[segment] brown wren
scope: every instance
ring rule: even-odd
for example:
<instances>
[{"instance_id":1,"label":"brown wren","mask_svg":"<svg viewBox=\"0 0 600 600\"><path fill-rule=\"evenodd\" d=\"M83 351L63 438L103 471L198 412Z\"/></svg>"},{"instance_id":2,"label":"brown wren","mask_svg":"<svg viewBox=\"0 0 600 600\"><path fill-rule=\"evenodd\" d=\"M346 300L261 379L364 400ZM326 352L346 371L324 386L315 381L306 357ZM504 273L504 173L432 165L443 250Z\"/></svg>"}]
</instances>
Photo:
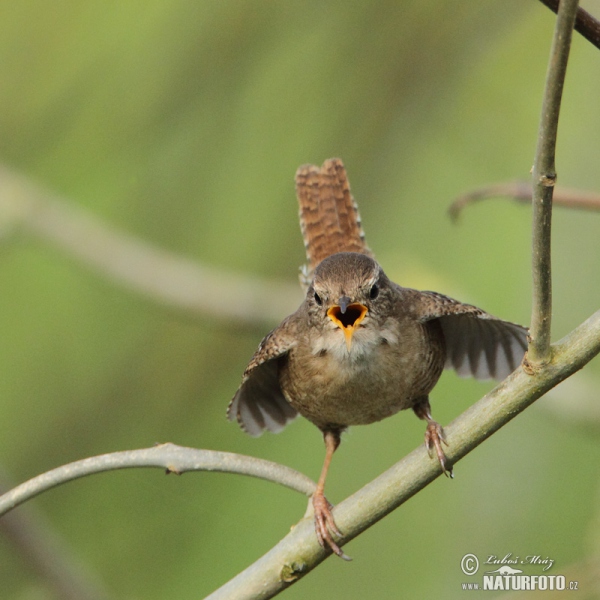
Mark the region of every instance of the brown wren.
<instances>
[{"instance_id":1,"label":"brown wren","mask_svg":"<svg viewBox=\"0 0 600 600\"><path fill-rule=\"evenodd\" d=\"M228 408L228 416L252 436L259 436L266 430L277 433L299 413L317 426L323 433L326 449L324 464L312 501L315 515L315 529L320 544L347 559L332 535L341 536L324 493L324 485L332 456L340 442L340 435L348 426L374 423L404 409L412 409L419 418L427 422L425 442L430 454L435 451L443 472L451 476L452 468L443 450L444 436L442 428L432 417L428 396L445 368L452 368L461 376L473 376L478 379L503 379L519 366L527 347L527 328L498 319L476 307L434 292L404 288L389 280L366 245L357 206L352 197L344 166L340 159L329 159L320 167L305 164L296 172L296 190L300 208L300 222L309 263L301 278L307 288L306 297L298 309L263 339L243 375L242 382Z\"/></svg>"}]
</instances>

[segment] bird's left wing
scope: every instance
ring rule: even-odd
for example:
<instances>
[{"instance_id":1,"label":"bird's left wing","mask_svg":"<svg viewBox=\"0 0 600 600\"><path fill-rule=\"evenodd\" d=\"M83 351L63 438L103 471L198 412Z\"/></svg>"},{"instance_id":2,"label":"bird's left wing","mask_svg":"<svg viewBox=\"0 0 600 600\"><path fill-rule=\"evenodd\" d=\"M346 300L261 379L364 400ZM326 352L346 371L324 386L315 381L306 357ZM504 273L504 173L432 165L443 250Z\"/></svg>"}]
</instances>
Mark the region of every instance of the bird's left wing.
<instances>
[{"instance_id":1,"label":"bird's left wing","mask_svg":"<svg viewBox=\"0 0 600 600\"><path fill-rule=\"evenodd\" d=\"M528 329L520 325L499 319L472 305L462 303L444 295L429 291L416 293L421 294L422 298L417 304L420 308L418 317L420 321L438 320L444 335L446 347L446 359L445 368L452 368L462 377L472 376L478 379L504 379L519 366L528 347Z\"/></svg>"}]
</instances>

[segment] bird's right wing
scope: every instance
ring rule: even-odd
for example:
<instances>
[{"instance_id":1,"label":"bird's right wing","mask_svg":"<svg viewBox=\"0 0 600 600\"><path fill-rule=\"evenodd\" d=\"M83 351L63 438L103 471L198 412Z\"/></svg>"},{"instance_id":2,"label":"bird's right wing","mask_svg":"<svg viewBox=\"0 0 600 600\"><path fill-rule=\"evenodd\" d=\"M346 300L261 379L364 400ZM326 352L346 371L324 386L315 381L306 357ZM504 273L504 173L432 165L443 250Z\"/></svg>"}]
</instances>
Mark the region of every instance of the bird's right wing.
<instances>
[{"instance_id":1,"label":"bird's right wing","mask_svg":"<svg viewBox=\"0 0 600 600\"><path fill-rule=\"evenodd\" d=\"M283 429L287 423L297 417L297 412L286 400L281 389L279 381L279 362L283 360L294 343L293 338L285 335L287 318L283 323L264 338L257 349L243 375L242 382L228 407L227 414L229 420L237 420L241 428L253 437L259 436L266 430L277 433Z\"/></svg>"}]
</instances>

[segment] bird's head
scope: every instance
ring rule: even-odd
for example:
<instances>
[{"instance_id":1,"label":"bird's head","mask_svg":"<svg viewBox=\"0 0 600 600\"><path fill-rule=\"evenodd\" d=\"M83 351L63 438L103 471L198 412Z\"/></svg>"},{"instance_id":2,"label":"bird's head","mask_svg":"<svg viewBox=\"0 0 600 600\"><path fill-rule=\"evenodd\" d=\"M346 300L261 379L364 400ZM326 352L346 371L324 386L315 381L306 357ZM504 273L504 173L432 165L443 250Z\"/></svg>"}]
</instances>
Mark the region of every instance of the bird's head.
<instances>
[{"instance_id":1,"label":"bird's head","mask_svg":"<svg viewBox=\"0 0 600 600\"><path fill-rule=\"evenodd\" d=\"M325 258L315 269L313 279L307 293L308 315L312 325L323 331L335 331L339 330L343 333L348 353L351 349L353 338L359 327L367 327L370 322L377 321L378 307L386 298L390 283L380 266L374 259L362 254L350 252L340 252Z\"/></svg>"}]
</instances>

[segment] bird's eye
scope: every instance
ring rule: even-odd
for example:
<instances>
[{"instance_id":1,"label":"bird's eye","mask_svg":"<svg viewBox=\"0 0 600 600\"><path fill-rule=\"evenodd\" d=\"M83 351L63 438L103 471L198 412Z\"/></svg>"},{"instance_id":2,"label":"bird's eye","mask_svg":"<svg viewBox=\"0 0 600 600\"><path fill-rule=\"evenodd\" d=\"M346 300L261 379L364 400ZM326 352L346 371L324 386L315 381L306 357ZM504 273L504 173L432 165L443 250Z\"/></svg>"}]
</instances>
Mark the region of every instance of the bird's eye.
<instances>
[{"instance_id":1,"label":"bird's eye","mask_svg":"<svg viewBox=\"0 0 600 600\"><path fill-rule=\"evenodd\" d=\"M315 292L314 295L314 299L317 304L317 305L322 306L322 302L323 303L321 298L317 292Z\"/></svg>"},{"instance_id":2,"label":"bird's eye","mask_svg":"<svg viewBox=\"0 0 600 600\"><path fill-rule=\"evenodd\" d=\"M379 294L379 288L376 283L371 288L369 294L370 298L373 299L377 298L377 297Z\"/></svg>"}]
</instances>

